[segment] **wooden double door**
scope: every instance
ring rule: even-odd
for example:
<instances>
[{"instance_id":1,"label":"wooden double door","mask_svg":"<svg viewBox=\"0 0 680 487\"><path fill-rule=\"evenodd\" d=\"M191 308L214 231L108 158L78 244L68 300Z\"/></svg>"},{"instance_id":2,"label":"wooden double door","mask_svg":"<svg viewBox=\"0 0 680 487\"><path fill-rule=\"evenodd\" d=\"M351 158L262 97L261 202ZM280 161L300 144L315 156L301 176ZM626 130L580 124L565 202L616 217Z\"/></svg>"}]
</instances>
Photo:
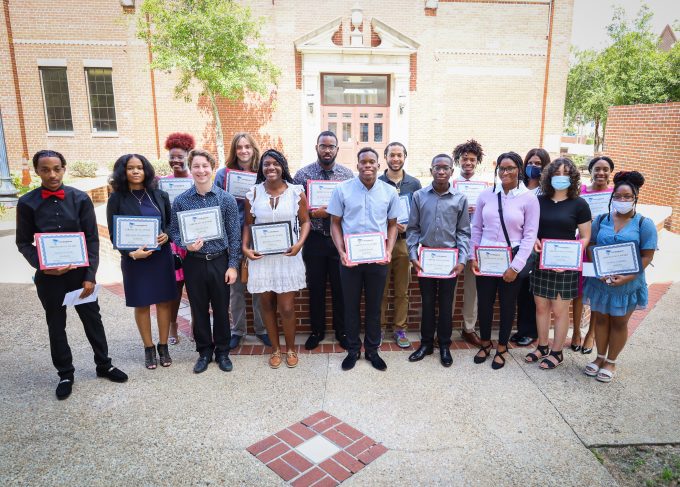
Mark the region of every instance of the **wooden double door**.
<instances>
[{"instance_id":1,"label":"wooden double door","mask_svg":"<svg viewBox=\"0 0 680 487\"><path fill-rule=\"evenodd\" d=\"M389 107L359 106L324 106L322 110L322 130L331 130L338 136L338 152L337 161L355 170L357 152L363 147L373 147L378 153L383 166L383 153L388 141L389 129L388 125L389 115Z\"/></svg>"}]
</instances>

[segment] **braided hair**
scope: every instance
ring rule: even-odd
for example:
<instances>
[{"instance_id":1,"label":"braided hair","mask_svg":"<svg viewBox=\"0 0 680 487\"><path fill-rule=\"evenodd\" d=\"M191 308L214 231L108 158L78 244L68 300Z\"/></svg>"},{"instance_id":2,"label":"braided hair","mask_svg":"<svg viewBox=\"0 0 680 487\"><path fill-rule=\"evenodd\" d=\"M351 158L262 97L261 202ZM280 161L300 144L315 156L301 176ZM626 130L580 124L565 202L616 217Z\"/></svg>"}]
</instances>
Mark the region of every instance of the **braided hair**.
<instances>
[{"instance_id":1,"label":"braided hair","mask_svg":"<svg viewBox=\"0 0 680 487\"><path fill-rule=\"evenodd\" d=\"M509 152L500 154L496 160L496 164L494 170L494 184L493 189L495 193L496 187L496 176L497 176L501 161L505 159L509 159L514 162L518 169L518 173L517 188L522 180L521 176L523 169L523 162L521 156L515 152L511 151Z\"/></svg>"},{"instance_id":2,"label":"braided hair","mask_svg":"<svg viewBox=\"0 0 680 487\"><path fill-rule=\"evenodd\" d=\"M611 204L614 194L619 187L624 185L629 186L634 196L634 204L637 205L639 192L640 188L644 185L645 179L643 175L637 171L620 171L615 174L613 179L614 183L614 187L609 201L607 218L611 220ZM637 210L634 210L633 217L635 216Z\"/></svg>"},{"instance_id":3,"label":"braided hair","mask_svg":"<svg viewBox=\"0 0 680 487\"><path fill-rule=\"evenodd\" d=\"M36 170L40 159L44 158L55 157L59 159L62 167L66 167L66 161L63 155L57 151L49 150L40 150L33 155L32 161L34 169Z\"/></svg>"},{"instance_id":4,"label":"braided hair","mask_svg":"<svg viewBox=\"0 0 680 487\"><path fill-rule=\"evenodd\" d=\"M288 183L295 184L289 170L288 163L284 155L280 152L274 149L269 149L263 153L260 159L258 168L257 173L256 184L260 183L266 180L263 171L263 163L266 157L270 157L277 161L277 163L281 166L282 170L282 179Z\"/></svg>"}]
</instances>

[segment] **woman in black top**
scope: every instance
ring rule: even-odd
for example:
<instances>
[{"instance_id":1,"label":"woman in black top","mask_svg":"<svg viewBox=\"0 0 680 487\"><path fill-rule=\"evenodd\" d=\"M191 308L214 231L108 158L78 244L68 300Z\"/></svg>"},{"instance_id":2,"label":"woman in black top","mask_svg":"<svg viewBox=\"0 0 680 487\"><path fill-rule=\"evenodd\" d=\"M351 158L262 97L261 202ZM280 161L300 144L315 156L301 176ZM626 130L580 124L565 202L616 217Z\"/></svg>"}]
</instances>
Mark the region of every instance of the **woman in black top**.
<instances>
[{"instance_id":1,"label":"woman in black top","mask_svg":"<svg viewBox=\"0 0 680 487\"><path fill-rule=\"evenodd\" d=\"M576 240L577 229L584 247L589 243L591 228L591 213L587 202L579 197L580 183L580 174L571 160L567 158L558 158L548 165L542 174L541 183L542 194L538 197L540 208L539 230L535 250L541 252L543 239ZM557 271L545 269L539 269L537 265L530 277L530 288L536 302L536 317L538 333L538 348L526 356L527 362L539 362L542 369L552 369L560 365L563 360L562 350L569 328L569 304L578 294L578 271ZM555 319L555 332L552 352L548 345L551 311Z\"/></svg>"},{"instance_id":2,"label":"woman in black top","mask_svg":"<svg viewBox=\"0 0 680 487\"><path fill-rule=\"evenodd\" d=\"M174 263L166 229L171 217L171 209L168 194L156 188L154 168L145 157L137 154L128 154L121 157L116 161L111 179L111 184L114 190L107 203L107 220L110 237L114 242L114 215L156 217L161 218L160 233L157 238L158 249L148 250L144 247L133 250L120 250L126 305L135 308L135 320L145 346L145 365L147 369L155 369L158 362L151 332L150 306L155 303L159 333L159 343L157 348L161 366L166 367L172 363L168 350L168 340L172 303L177 297L177 288L175 282Z\"/></svg>"}]
</instances>

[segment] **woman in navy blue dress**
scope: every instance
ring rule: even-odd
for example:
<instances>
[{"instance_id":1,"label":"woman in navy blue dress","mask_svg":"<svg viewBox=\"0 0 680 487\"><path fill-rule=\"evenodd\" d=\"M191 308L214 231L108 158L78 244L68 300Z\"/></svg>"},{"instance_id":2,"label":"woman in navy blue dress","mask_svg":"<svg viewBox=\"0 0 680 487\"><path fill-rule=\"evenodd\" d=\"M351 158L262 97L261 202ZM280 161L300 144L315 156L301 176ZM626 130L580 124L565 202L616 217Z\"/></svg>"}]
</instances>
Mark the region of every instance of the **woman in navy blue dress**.
<instances>
[{"instance_id":1,"label":"woman in navy blue dress","mask_svg":"<svg viewBox=\"0 0 680 487\"><path fill-rule=\"evenodd\" d=\"M135 320L145 347L145 365L147 369L156 369L158 361L151 331L150 305L156 305L159 340L157 348L161 366L166 367L172 363L167 346L172 303L177 297L177 288L175 282L174 263L166 229L170 219L171 209L168 194L156 188L155 171L149 161L143 156L136 154L127 154L119 158L114 165L111 183L114 191L107 202L107 220L110 237L114 242L114 215L131 216L160 217L161 223L161 233L157 236L158 249L148 250L144 247L133 250L119 249L126 302L127 307L135 307Z\"/></svg>"}]
</instances>

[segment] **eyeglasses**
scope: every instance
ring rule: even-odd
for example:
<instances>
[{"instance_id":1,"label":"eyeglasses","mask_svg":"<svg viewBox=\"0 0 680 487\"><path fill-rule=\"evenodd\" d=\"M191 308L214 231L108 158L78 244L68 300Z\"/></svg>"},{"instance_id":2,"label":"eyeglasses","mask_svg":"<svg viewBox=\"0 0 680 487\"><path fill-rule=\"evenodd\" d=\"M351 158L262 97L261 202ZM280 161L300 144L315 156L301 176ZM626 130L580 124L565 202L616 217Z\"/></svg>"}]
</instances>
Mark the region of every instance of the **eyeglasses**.
<instances>
[{"instance_id":1,"label":"eyeglasses","mask_svg":"<svg viewBox=\"0 0 680 487\"><path fill-rule=\"evenodd\" d=\"M635 197L632 195L625 195L616 194L612 195L612 200L619 201L634 201Z\"/></svg>"},{"instance_id":2,"label":"eyeglasses","mask_svg":"<svg viewBox=\"0 0 680 487\"><path fill-rule=\"evenodd\" d=\"M500 174L507 173L511 173L517 170L518 169L517 166L514 166L510 167L500 167L499 166L498 171Z\"/></svg>"},{"instance_id":3,"label":"eyeglasses","mask_svg":"<svg viewBox=\"0 0 680 487\"><path fill-rule=\"evenodd\" d=\"M447 165L445 166L441 166L437 165L439 166L432 166L431 168L433 172L450 172L452 169L452 167Z\"/></svg>"},{"instance_id":4,"label":"eyeglasses","mask_svg":"<svg viewBox=\"0 0 680 487\"><path fill-rule=\"evenodd\" d=\"M328 150L332 151L336 149L338 147L335 145L331 145L319 144L318 147L321 151L325 151Z\"/></svg>"}]
</instances>

